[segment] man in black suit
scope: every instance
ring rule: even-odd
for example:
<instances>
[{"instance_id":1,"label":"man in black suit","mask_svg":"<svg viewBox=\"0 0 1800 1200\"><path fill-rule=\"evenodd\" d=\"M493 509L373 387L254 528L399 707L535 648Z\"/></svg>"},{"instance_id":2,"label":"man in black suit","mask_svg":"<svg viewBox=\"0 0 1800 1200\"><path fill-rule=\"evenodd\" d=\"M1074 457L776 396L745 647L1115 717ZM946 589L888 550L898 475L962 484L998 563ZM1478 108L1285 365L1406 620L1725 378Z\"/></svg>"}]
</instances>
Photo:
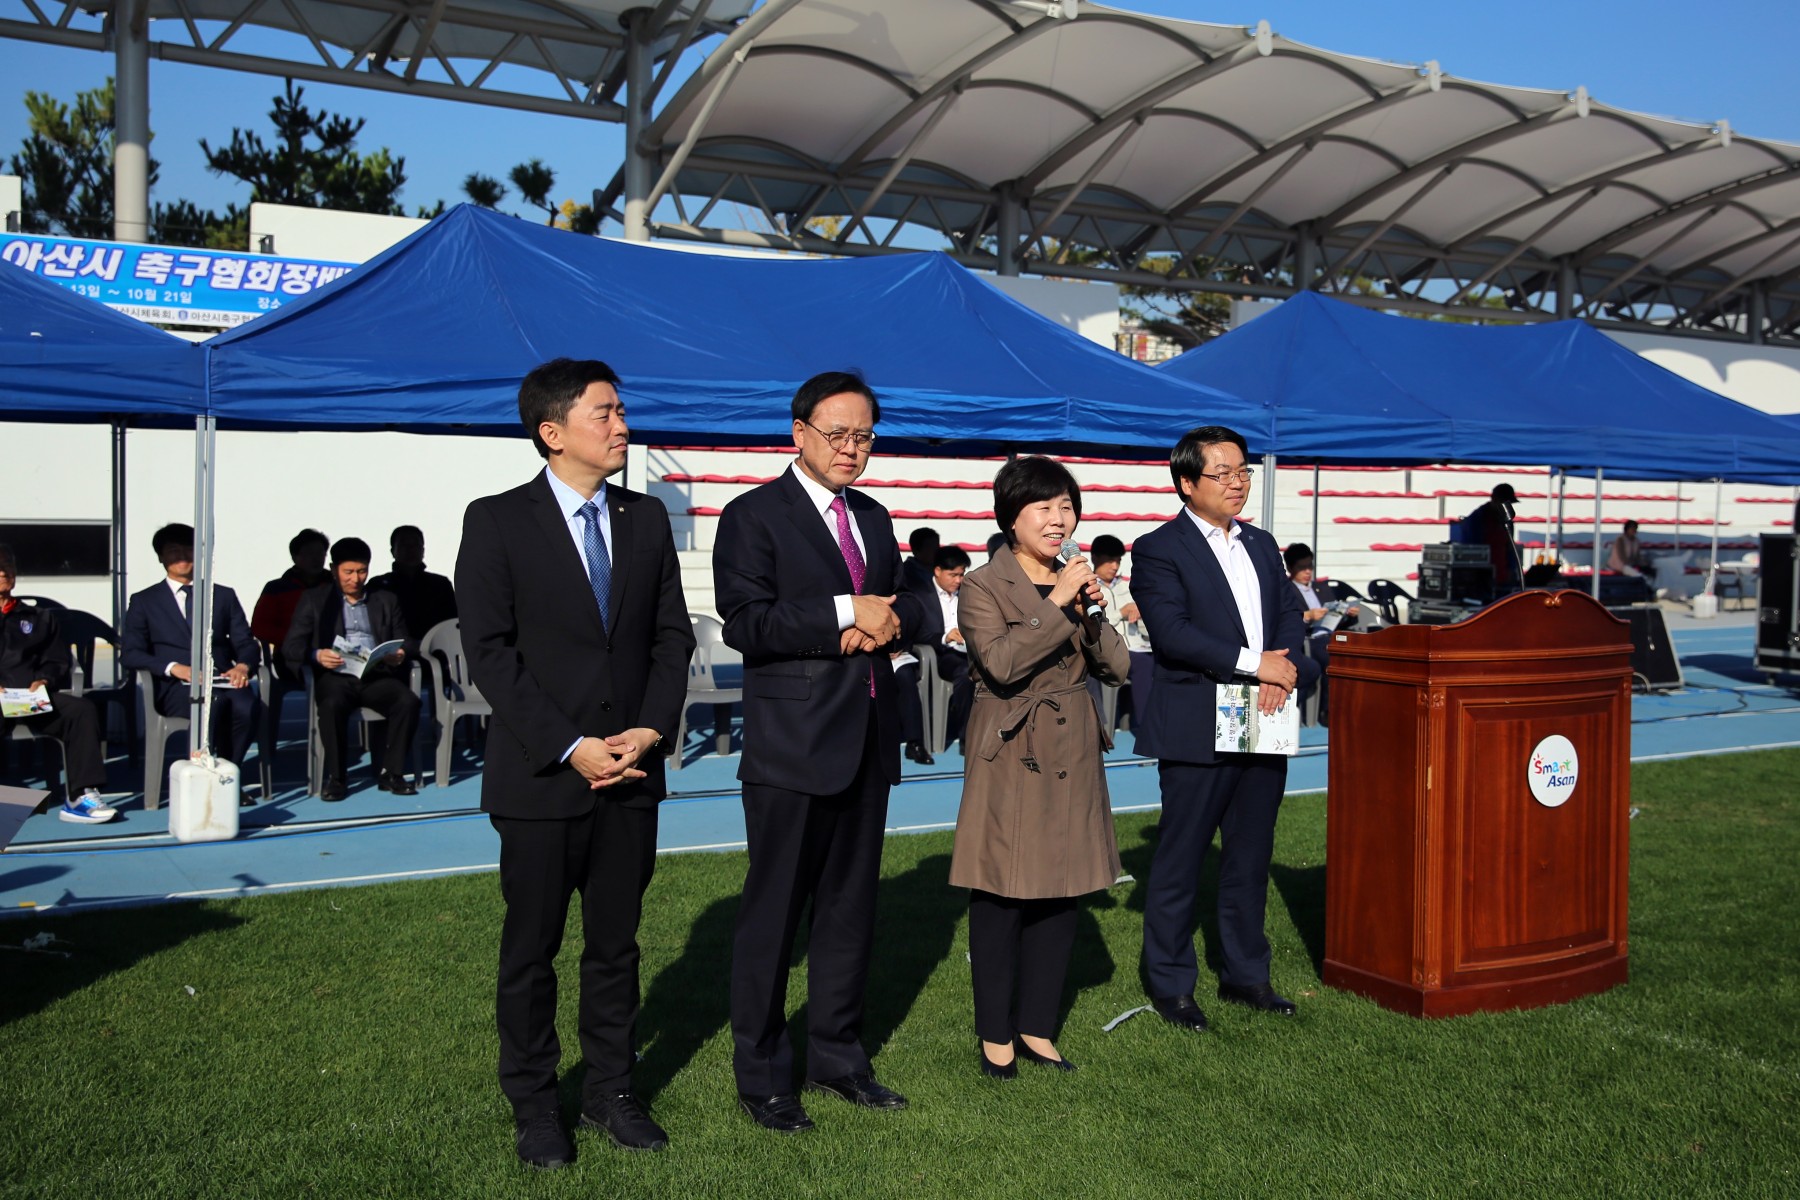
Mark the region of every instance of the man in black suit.
<instances>
[{"instance_id":1,"label":"man in black suit","mask_svg":"<svg viewBox=\"0 0 1800 1200\"><path fill-rule=\"evenodd\" d=\"M1215 831L1222 832L1217 908L1223 968L1218 991L1220 999L1290 1016L1295 1007L1271 988L1264 916L1275 823L1287 776L1286 756L1215 751L1216 686L1233 681L1259 681L1259 707L1269 712L1317 676L1317 665L1303 655L1304 620L1273 535L1237 520L1249 498L1252 476L1242 435L1216 425L1186 433L1171 453L1171 474L1185 511L1134 543L1132 589L1152 646L1154 682L1136 734L1138 752L1158 758L1163 808L1146 897L1143 956L1147 987L1157 1012L1177 1026L1204 1031L1208 1022L1192 996L1198 976L1193 913L1201 867Z\"/></svg>"},{"instance_id":2,"label":"man in black suit","mask_svg":"<svg viewBox=\"0 0 1800 1200\"><path fill-rule=\"evenodd\" d=\"M417 526L403 525L394 529L390 536L392 571L369 579L368 588L370 592L392 591L399 600L407 627L414 637L422 640L438 623L458 617L454 586L449 578L426 570L424 534Z\"/></svg>"},{"instance_id":3,"label":"man in black suit","mask_svg":"<svg viewBox=\"0 0 1800 1200\"><path fill-rule=\"evenodd\" d=\"M156 679L153 705L163 716L188 717L190 705L189 683L192 675L193 527L173 523L158 529L152 538L153 548L166 573L164 580L132 596L127 612L122 642L122 665L128 670L149 670ZM242 764L260 713L260 701L249 683L260 664L260 650L234 589L214 584L211 647L213 676L225 682L214 686L211 737L215 750L234 763Z\"/></svg>"},{"instance_id":4,"label":"man in black suit","mask_svg":"<svg viewBox=\"0 0 1800 1200\"><path fill-rule=\"evenodd\" d=\"M398 600L392 593L369 593L366 588L371 551L366 541L353 537L341 539L331 547L332 581L307 592L297 608L282 652L295 674L311 669L325 769L320 799L338 802L346 797L344 750L349 715L360 707L371 708L385 717L385 755L378 777L378 788L402 797L416 794L417 788L405 775L406 756L419 720L420 698L411 685L407 661L418 650L406 627ZM370 664L360 677L343 672L346 649L366 652L395 639L405 644L381 660Z\"/></svg>"},{"instance_id":5,"label":"man in black suit","mask_svg":"<svg viewBox=\"0 0 1800 1200\"><path fill-rule=\"evenodd\" d=\"M744 747L740 767L750 863L734 934L731 991L734 1067L741 1108L759 1125L796 1134L813 1126L796 1093L785 1001L793 941L801 911L810 899L807 1078L809 1086L871 1109L901 1109L906 1100L876 1081L860 1037L888 791L900 779L899 724L894 677L885 647L915 641L926 616L916 594L897 592L901 563L889 513L872 498L847 486L866 470L880 409L875 395L856 374L829 371L803 383L792 404L792 435L799 454L791 470L726 505L714 539L715 593L726 643L744 654Z\"/></svg>"},{"instance_id":6,"label":"man in black suit","mask_svg":"<svg viewBox=\"0 0 1800 1200\"><path fill-rule=\"evenodd\" d=\"M0 722L0 736L9 736L14 722L40 735L59 739L63 746L68 787L58 818L71 823L96 824L112 820L117 812L104 803L99 789L105 785L106 775L97 712L85 698L68 692L74 671L69 642L61 632L56 609L29 604L13 596L18 563L10 546L0 544L0 687L45 691L50 697L51 709Z\"/></svg>"},{"instance_id":7,"label":"man in black suit","mask_svg":"<svg viewBox=\"0 0 1800 1200\"><path fill-rule=\"evenodd\" d=\"M654 499L607 482L625 466L629 436L615 372L603 362L558 359L535 368L521 384L518 410L547 468L525 485L469 505L456 570L462 637L472 675L491 706L480 804L500 836L500 884L505 903L497 988L500 1084L515 1114L515 1146L521 1160L540 1168L562 1167L575 1156L558 1109L555 961L572 892L580 892L584 928L578 1027L585 1067L581 1123L628 1149L661 1150L668 1140L630 1091L639 998L637 926L654 862L658 803L664 796L663 760L681 717L694 642L667 513Z\"/></svg>"}]
</instances>

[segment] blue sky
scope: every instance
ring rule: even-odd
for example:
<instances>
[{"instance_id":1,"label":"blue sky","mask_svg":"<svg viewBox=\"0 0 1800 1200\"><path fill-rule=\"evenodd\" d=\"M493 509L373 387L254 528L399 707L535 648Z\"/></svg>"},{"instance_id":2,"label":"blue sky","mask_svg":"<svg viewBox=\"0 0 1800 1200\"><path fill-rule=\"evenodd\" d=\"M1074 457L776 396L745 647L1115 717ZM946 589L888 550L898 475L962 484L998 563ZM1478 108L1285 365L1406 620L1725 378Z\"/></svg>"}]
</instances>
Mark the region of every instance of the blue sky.
<instances>
[{"instance_id":1,"label":"blue sky","mask_svg":"<svg viewBox=\"0 0 1800 1200\"><path fill-rule=\"evenodd\" d=\"M1738 133L1800 143L1800 108L1791 82L1800 59L1800 4L1792 0L1731 0L1706 6L1671 0L1516 0L1500 3L1465 0L1226 0L1129 0L1116 6L1194 20L1250 24L1264 18L1283 36L1334 51L1412 63L1436 58L1450 75L1508 85L1567 89L1585 85L1595 99L1618 107L1698 121L1727 118ZM536 155L558 172L558 194L583 198L610 179L619 162L621 137L617 126L308 83L308 103L366 117L361 148L386 146L405 157L409 181L401 199L410 207L460 199L460 181L471 170L502 177L511 165ZM234 123L267 132L266 112L282 81L272 77L152 62L152 126L162 175L154 200L185 198L216 208L248 198L243 184L208 174L197 141L227 142ZM14 153L25 134L24 91L47 91L64 99L101 82L112 70L109 55L0 39L0 162ZM16 16L17 0L0 0L0 15Z\"/></svg>"}]
</instances>

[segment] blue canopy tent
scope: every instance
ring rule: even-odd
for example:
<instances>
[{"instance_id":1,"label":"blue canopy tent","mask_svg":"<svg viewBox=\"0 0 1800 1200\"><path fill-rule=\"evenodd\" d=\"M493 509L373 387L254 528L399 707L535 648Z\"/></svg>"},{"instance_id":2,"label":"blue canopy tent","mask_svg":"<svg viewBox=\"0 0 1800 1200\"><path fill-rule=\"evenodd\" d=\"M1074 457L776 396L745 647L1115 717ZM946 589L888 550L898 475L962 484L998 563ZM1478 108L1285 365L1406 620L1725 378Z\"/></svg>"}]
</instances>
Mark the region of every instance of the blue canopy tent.
<instances>
[{"instance_id":1,"label":"blue canopy tent","mask_svg":"<svg viewBox=\"0 0 1800 1200\"><path fill-rule=\"evenodd\" d=\"M0 420L40 422L105 421L111 425L113 626L122 619L126 581L124 567L126 425L190 425L204 413L204 356L193 345L53 283L9 262L0 262Z\"/></svg>"},{"instance_id":2,"label":"blue canopy tent","mask_svg":"<svg viewBox=\"0 0 1800 1200\"><path fill-rule=\"evenodd\" d=\"M0 262L0 419L35 421L125 419L138 423L186 425L205 412L203 355L191 344L88 299L10 263Z\"/></svg>"},{"instance_id":3,"label":"blue canopy tent","mask_svg":"<svg viewBox=\"0 0 1800 1200\"><path fill-rule=\"evenodd\" d=\"M215 339L208 347L212 411L234 426L292 426L517 433L517 382L530 367L557 355L604 358L621 373L634 434L639 440L757 445L785 435L785 412L799 383L822 369L859 368L882 397L882 443L924 453L941 446L1047 449L1105 446L1164 451L1184 430L1202 422L1235 423L1260 449L1271 437L1264 407L1142 367L1032 312L937 253L826 260L768 260L693 254L580 237L462 205L320 292Z\"/></svg>"},{"instance_id":4,"label":"blue canopy tent","mask_svg":"<svg viewBox=\"0 0 1800 1200\"><path fill-rule=\"evenodd\" d=\"M1783 484L1800 482L1800 437L1792 427L1680 377L1618 345L1581 321L1525 326L1472 326L1388 316L1306 291L1250 323L1163 365L1165 373L1227 390L1275 409L1275 451L1285 457L1307 457L1287 442L1292 428L1327 412L1344 422L1403 419L1420 422L1421 437L1371 438L1367 462L1428 462L1547 463L1573 470L1600 470L1640 479L1704 479Z\"/></svg>"}]
</instances>

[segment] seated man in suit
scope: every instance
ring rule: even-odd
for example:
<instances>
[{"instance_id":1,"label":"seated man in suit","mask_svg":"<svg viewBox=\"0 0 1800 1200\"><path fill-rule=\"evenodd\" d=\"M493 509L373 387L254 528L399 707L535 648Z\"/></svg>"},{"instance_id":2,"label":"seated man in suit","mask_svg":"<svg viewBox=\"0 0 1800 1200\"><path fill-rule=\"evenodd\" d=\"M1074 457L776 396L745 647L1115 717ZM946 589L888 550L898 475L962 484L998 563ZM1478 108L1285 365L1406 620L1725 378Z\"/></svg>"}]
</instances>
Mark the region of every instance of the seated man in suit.
<instances>
[{"instance_id":1,"label":"seated man in suit","mask_svg":"<svg viewBox=\"0 0 1800 1200\"><path fill-rule=\"evenodd\" d=\"M932 527L918 527L909 534L910 555L902 564L901 586L908 590L922 590L930 584L936 557L941 547L941 535Z\"/></svg>"},{"instance_id":2,"label":"seated man in suit","mask_svg":"<svg viewBox=\"0 0 1800 1200\"><path fill-rule=\"evenodd\" d=\"M329 581L331 577L325 566L330 541L322 531L308 528L301 531L290 540L288 547L292 566L280 576L264 585L254 606L250 623L253 635L279 652L285 643L295 610L306 592ZM289 672L283 654L275 653L272 665L289 682L299 682Z\"/></svg>"},{"instance_id":3,"label":"seated man in suit","mask_svg":"<svg viewBox=\"0 0 1800 1200\"><path fill-rule=\"evenodd\" d=\"M398 598L407 628L415 638L422 639L439 623L457 618L457 603L451 579L425 570L425 544L423 532L417 526L403 525L393 530L389 540L394 569L368 581L369 592L391 591Z\"/></svg>"},{"instance_id":4,"label":"seated man in suit","mask_svg":"<svg viewBox=\"0 0 1800 1200\"><path fill-rule=\"evenodd\" d=\"M1283 551L1283 558L1302 607L1302 616L1306 626L1306 654L1318 665L1319 723L1329 723L1329 696L1328 665L1332 629L1322 624L1330 611L1315 585L1315 561L1312 549L1305 543L1293 542ZM1359 609L1354 604L1344 611L1343 617L1333 628L1348 629L1354 624ZM1303 686L1299 691L1300 702L1305 703L1313 687Z\"/></svg>"},{"instance_id":5,"label":"seated man in suit","mask_svg":"<svg viewBox=\"0 0 1800 1200\"><path fill-rule=\"evenodd\" d=\"M420 698L411 688L406 661L418 650L406 627L398 599L391 593L369 593L366 588L371 550L362 538L343 538L331 547L333 581L309 591L298 607L282 653L295 673L312 670L326 777L320 795L324 801L339 801L346 797L344 750L348 716L360 706L378 711L387 719L385 757L378 776L379 789L401 796L415 795L418 789L405 776L406 755L418 723ZM346 661L341 646L366 651L398 638L406 644L381 661L371 662L360 678L340 671Z\"/></svg>"},{"instance_id":6,"label":"seated man in suit","mask_svg":"<svg viewBox=\"0 0 1800 1200\"><path fill-rule=\"evenodd\" d=\"M961 582L970 565L969 554L958 546L943 546L935 557L930 584L920 590L928 626L924 633L936 650L938 677L953 685L947 713L944 743L946 748L960 739L973 696L973 685L969 676L967 647L958 623L957 604Z\"/></svg>"},{"instance_id":7,"label":"seated man in suit","mask_svg":"<svg viewBox=\"0 0 1800 1200\"><path fill-rule=\"evenodd\" d=\"M166 572L164 580L132 596L123 629L122 664L127 670L149 670L157 679L153 701L156 711L164 716L187 717L190 709L191 643L194 590L193 527L173 523L158 529L152 538L153 549ZM259 716L260 703L249 682L260 664L260 651L234 590L215 584L212 617L212 673L224 682L214 685L211 739L216 754L242 765Z\"/></svg>"},{"instance_id":8,"label":"seated man in suit","mask_svg":"<svg viewBox=\"0 0 1800 1200\"><path fill-rule=\"evenodd\" d=\"M117 813L103 802L99 790L106 780L96 711L86 700L67 691L73 676L69 642L62 637L55 610L30 605L12 596L18 567L11 547L0 544L0 688L43 689L51 696L51 711L6 720L0 729L18 722L36 734L61 740L69 789L58 816L68 822L94 824L110 821Z\"/></svg>"}]
</instances>

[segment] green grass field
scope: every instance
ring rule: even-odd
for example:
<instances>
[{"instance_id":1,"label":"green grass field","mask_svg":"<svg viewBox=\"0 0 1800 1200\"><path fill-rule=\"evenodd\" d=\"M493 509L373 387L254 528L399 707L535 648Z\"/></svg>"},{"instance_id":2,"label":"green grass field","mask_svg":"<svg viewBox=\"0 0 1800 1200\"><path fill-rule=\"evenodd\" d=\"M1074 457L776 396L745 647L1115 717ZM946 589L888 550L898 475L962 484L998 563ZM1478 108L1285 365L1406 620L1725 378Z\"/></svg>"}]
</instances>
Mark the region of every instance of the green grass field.
<instances>
[{"instance_id":1,"label":"green grass field","mask_svg":"<svg viewBox=\"0 0 1800 1200\"><path fill-rule=\"evenodd\" d=\"M539 1175L514 1162L509 1114L495 1085L492 983L501 902L492 875L0 924L0 942L50 929L76 952L70 960L5 953L0 998L0 1194L25 1197L530 1196L1381 1197L1800 1195L1800 1013L1795 862L1800 859L1800 751L1647 764L1634 773L1630 984L1605 995L1540 1011L1423 1022L1321 986L1324 797L1293 798L1283 812L1268 914L1276 985L1302 1006L1291 1023L1207 1002L1215 1031L1196 1038L1144 1014L1105 1034L1101 1024L1143 1001L1137 968L1141 896L1132 884L1085 901L1060 1047L1083 1068L1072 1076L1026 1068L1012 1084L983 1080L975 1070L962 894L947 887L948 834L889 841L866 1037L882 1079L911 1096L910 1111L874 1115L814 1097L817 1132L789 1140L756 1129L735 1110L725 1012L729 933L746 859L740 854L662 858L646 907L639 1088L673 1138L666 1153L630 1156L584 1132L573 1169ZM1147 874L1153 813L1119 820L1127 871ZM576 1068L573 990L564 989L565 1066ZM572 928L562 976L574 979Z\"/></svg>"}]
</instances>

